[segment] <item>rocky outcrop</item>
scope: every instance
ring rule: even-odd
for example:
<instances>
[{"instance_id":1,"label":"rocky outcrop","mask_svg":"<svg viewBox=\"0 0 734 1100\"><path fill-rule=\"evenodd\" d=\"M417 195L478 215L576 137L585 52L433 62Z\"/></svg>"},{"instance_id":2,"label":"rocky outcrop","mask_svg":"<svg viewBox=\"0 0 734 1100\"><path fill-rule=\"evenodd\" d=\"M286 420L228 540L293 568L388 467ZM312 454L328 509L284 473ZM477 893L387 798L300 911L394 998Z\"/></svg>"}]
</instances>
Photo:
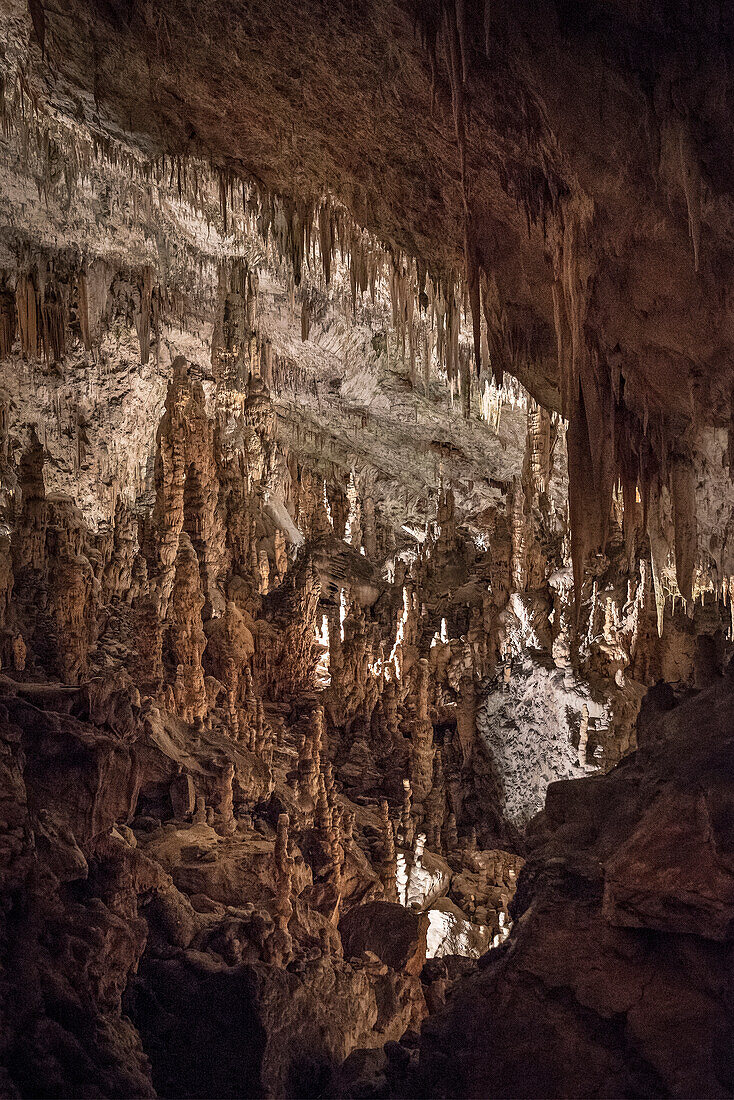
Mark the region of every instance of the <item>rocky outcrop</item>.
<instances>
[{"instance_id":1,"label":"rocky outcrop","mask_svg":"<svg viewBox=\"0 0 734 1100\"><path fill-rule=\"evenodd\" d=\"M3 996L9 1005L30 984L29 1011L5 1022L3 1056L9 1094L102 1090L114 1095L290 1093L323 1089L353 1048L378 1047L417 1027L427 1011L421 975L426 958L427 909L445 898L471 941L492 936L507 899L496 897L501 865L487 865L472 833L462 848L448 818L442 754L434 743L435 692L428 658L421 658L416 578L394 587L381 581L387 608L374 611L376 565L350 557L355 596L334 614L311 548L334 538L325 509L295 563L283 558L295 515L273 530L279 511L265 510L261 483L237 477L238 406L228 407L228 446L209 417L195 368L177 361L158 435L151 498L136 508L120 501L110 530L93 533L72 503L45 493L47 454L33 435L16 471L12 550L6 557L3 621L12 675L2 677L8 873ZM259 388L259 416L245 408L242 418L278 467L278 450L266 393ZM331 626L327 649L333 684L316 706L317 627L325 615ZM272 564L277 585L263 584L263 559Z\"/></svg>"},{"instance_id":2,"label":"rocky outcrop","mask_svg":"<svg viewBox=\"0 0 734 1100\"><path fill-rule=\"evenodd\" d=\"M391 902L371 902L354 910L340 922L340 933L346 957L359 956L367 950L393 968L418 977L426 960L426 939L428 924L426 917L415 913Z\"/></svg>"},{"instance_id":3,"label":"rocky outcrop","mask_svg":"<svg viewBox=\"0 0 734 1100\"><path fill-rule=\"evenodd\" d=\"M112 527L93 532L73 503L45 490L49 455L33 434L13 466L7 517L13 534L3 557L3 706L9 908L5 912L3 1004L27 995L28 1011L6 1020L2 1060L9 1094L104 1091L112 1095L285 1095L371 1087L370 1065L399 1092L433 1073L431 1027L452 1029L466 991L507 973L505 1036L530 1006L510 964L532 926L531 966L544 966L544 906L526 908L530 891L542 889L555 840L542 833L577 805L557 777L594 771L630 749L644 684L663 667L680 670L681 691L715 677L723 656L720 603L694 611L693 621L668 606L661 639L647 561L631 572L620 528L583 588L584 627L575 626L565 528L544 501L544 425L524 432L527 474L486 517L487 539L478 543L458 520L456 498L445 485L420 553L397 555L395 541L380 537L356 479L349 480L344 536L366 538L374 561L337 539L323 479L301 467L277 431L265 386L232 387L213 418L195 366L178 360L158 433L150 496L116 505ZM590 782L600 849L571 859L589 927L581 922L573 890L552 934L595 944L636 935L703 936L719 945L728 943L731 901L727 871L707 839L726 808L696 789L679 794L672 775L651 809L633 808L626 783L658 756L656 726L644 718L638 759ZM676 1075L641 1052L628 1087L660 1080L672 1092ZM489 1088L478 1067L454 1076L446 1089ZM675 874L666 861L671 836L692 859ZM606 1020L613 981L603 969L597 1011ZM477 976L455 985L463 960L482 956ZM545 818L521 832L548 787ZM428 1012L417 1067L410 1043ZM602 1044L615 1066L626 1058L607 1036ZM564 1001L564 1028L578 1009ZM574 826L588 847L589 822Z\"/></svg>"},{"instance_id":4,"label":"rocky outcrop","mask_svg":"<svg viewBox=\"0 0 734 1100\"><path fill-rule=\"evenodd\" d=\"M406 1078L394 1077L390 1095L474 1096L705 1095L730 1095L730 984L727 976L731 950L734 871L727 818L730 812L727 775L733 750L728 715L733 689L729 678L689 701L646 720L639 732L640 749L605 776L559 782L549 788L544 811L531 827L532 854L523 869L511 910L515 923L507 946L484 957L477 973L454 987L449 1004L423 1027L417 1063Z\"/></svg>"}]
</instances>

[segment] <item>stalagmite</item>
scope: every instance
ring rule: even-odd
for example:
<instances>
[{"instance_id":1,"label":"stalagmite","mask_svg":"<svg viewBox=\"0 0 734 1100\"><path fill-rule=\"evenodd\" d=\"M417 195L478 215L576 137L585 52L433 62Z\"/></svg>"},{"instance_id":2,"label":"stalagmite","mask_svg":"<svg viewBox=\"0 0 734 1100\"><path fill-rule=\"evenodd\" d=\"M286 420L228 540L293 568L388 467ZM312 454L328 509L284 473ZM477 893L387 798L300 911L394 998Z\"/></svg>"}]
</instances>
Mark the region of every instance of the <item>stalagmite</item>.
<instances>
[{"instance_id":1,"label":"stalagmite","mask_svg":"<svg viewBox=\"0 0 734 1100\"><path fill-rule=\"evenodd\" d=\"M170 793L173 815L177 819L184 819L192 816L196 809L196 795L194 783L190 774L184 773L176 777L171 784Z\"/></svg>"},{"instance_id":2,"label":"stalagmite","mask_svg":"<svg viewBox=\"0 0 734 1100\"><path fill-rule=\"evenodd\" d=\"M201 612L205 601L200 585L199 562L189 537L183 532L180 537L175 569L175 577L172 595L171 618L168 634L171 651L182 676L181 698L177 702L180 708L181 717L190 722L205 715L207 706L202 657L206 643L201 617Z\"/></svg>"},{"instance_id":3,"label":"stalagmite","mask_svg":"<svg viewBox=\"0 0 734 1100\"><path fill-rule=\"evenodd\" d=\"M370 559L375 559L377 556L377 538L375 518L375 508L374 501L371 496L366 495L362 504L363 534L364 549L366 556Z\"/></svg>"},{"instance_id":4,"label":"stalagmite","mask_svg":"<svg viewBox=\"0 0 734 1100\"><path fill-rule=\"evenodd\" d=\"M441 850L443 828L446 810L446 802L443 767L443 758L441 750L437 748L434 755L432 788L425 802L425 822L427 837L427 843L435 850Z\"/></svg>"},{"instance_id":5,"label":"stalagmite","mask_svg":"<svg viewBox=\"0 0 734 1100\"><path fill-rule=\"evenodd\" d=\"M387 900L392 901L397 901L397 870L396 853L393 823L389 815L389 807L386 799L381 799L380 804L381 844L382 850L381 854L380 875Z\"/></svg>"},{"instance_id":6,"label":"stalagmite","mask_svg":"<svg viewBox=\"0 0 734 1100\"><path fill-rule=\"evenodd\" d=\"M267 551L263 549L259 551L258 558L259 591L261 595L268 595L270 584L270 572L269 561Z\"/></svg>"},{"instance_id":7,"label":"stalagmite","mask_svg":"<svg viewBox=\"0 0 734 1100\"><path fill-rule=\"evenodd\" d=\"M0 20L8 42L0 58L0 359L0 881L1 1005L33 1008L1 1014L0 1080L10 1095L358 1095L675 1094L726 1092L726 950L732 895L725 858L727 667L734 640L734 510L725 465L734 466L729 192L728 87L713 45L727 33L722 12L656 17L578 18L562 3L530 20L530 7L455 0L419 3L413 14L427 57L417 53L410 19L315 4L307 34L281 4L260 20L192 5L128 4L123 18L31 0ZM602 104L580 104L590 76Z\"/></svg>"},{"instance_id":8,"label":"stalagmite","mask_svg":"<svg viewBox=\"0 0 734 1100\"><path fill-rule=\"evenodd\" d=\"M411 847L412 845L415 833L415 826L412 808L412 790L409 778L403 778L403 803L401 815L401 838L402 844L406 847Z\"/></svg>"},{"instance_id":9,"label":"stalagmite","mask_svg":"<svg viewBox=\"0 0 734 1100\"><path fill-rule=\"evenodd\" d=\"M536 405L528 408L528 428L529 458L531 481L534 493L539 494L547 492L550 478L551 454L551 425L550 416L547 411L540 406Z\"/></svg>"},{"instance_id":10,"label":"stalagmite","mask_svg":"<svg viewBox=\"0 0 734 1100\"><path fill-rule=\"evenodd\" d=\"M433 727L428 714L428 700L430 671L427 659L421 659L418 663L416 671L416 716L412 725L411 737L412 741L411 762L411 790L417 801L423 801L429 793L432 783L434 750L433 743Z\"/></svg>"},{"instance_id":11,"label":"stalagmite","mask_svg":"<svg viewBox=\"0 0 734 1100\"><path fill-rule=\"evenodd\" d=\"M230 760L225 767L221 785L221 791L218 809L222 830L225 834L235 832L236 826L233 809L233 781L235 773L234 765Z\"/></svg>"},{"instance_id":12,"label":"stalagmite","mask_svg":"<svg viewBox=\"0 0 734 1100\"><path fill-rule=\"evenodd\" d=\"M272 935L275 942L273 947L274 961L283 966L287 964L291 957L293 940L289 932L289 923L293 914L292 893L292 883L295 866L295 861L289 851L289 815L284 813L278 817L274 854L276 881L276 912L277 932Z\"/></svg>"},{"instance_id":13,"label":"stalagmite","mask_svg":"<svg viewBox=\"0 0 734 1100\"><path fill-rule=\"evenodd\" d=\"M398 743L400 738L397 692L396 686L394 681L389 681L385 686L383 696L385 711L386 734L390 742L394 745Z\"/></svg>"},{"instance_id":14,"label":"stalagmite","mask_svg":"<svg viewBox=\"0 0 734 1100\"><path fill-rule=\"evenodd\" d=\"M584 703L582 708L579 731L578 760L580 768L586 766L586 754L588 738L588 731L589 715L588 706Z\"/></svg>"},{"instance_id":15,"label":"stalagmite","mask_svg":"<svg viewBox=\"0 0 734 1100\"><path fill-rule=\"evenodd\" d=\"M405 904L409 907L420 908L423 900L419 885L416 890L414 885L422 866L423 856L426 840L425 834L420 833L415 838L408 870L408 877L405 889Z\"/></svg>"},{"instance_id":16,"label":"stalagmite","mask_svg":"<svg viewBox=\"0 0 734 1100\"><path fill-rule=\"evenodd\" d=\"M257 703L254 737L254 750L258 756L263 757L267 748L269 737L269 731L265 719L265 713L262 701L258 698Z\"/></svg>"},{"instance_id":17,"label":"stalagmite","mask_svg":"<svg viewBox=\"0 0 734 1100\"><path fill-rule=\"evenodd\" d=\"M345 537L350 544L358 549L362 543L362 528L361 507L354 468L352 469L347 489L347 498L349 505L349 514L346 527Z\"/></svg>"},{"instance_id":18,"label":"stalagmite","mask_svg":"<svg viewBox=\"0 0 734 1100\"><path fill-rule=\"evenodd\" d=\"M399 852L397 856L396 877L396 890L398 902L403 905L407 905L408 871L406 856L403 852Z\"/></svg>"},{"instance_id":19,"label":"stalagmite","mask_svg":"<svg viewBox=\"0 0 734 1100\"><path fill-rule=\"evenodd\" d=\"M511 660L507 659L506 658L503 669L503 685L505 691L509 691L512 678L512 665Z\"/></svg>"},{"instance_id":20,"label":"stalagmite","mask_svg":"<svg viewBox=\"0 0 734 1100\"><path fill-rule=\"evenodd\" d=\"M325 845L329 844L332 827L332 811L328 796L324 772L323 768L319 774L317 781L317 793L315 819L315 825L321 834Z\"/></svg>"},{"instance_id":21,"label":"stalagmite","mask_svg":"<svg viewBox=\"0 0 734 1100\"><path fill-rule=\"evenodd\" d=\"M512 548L511 568L513 585L514 590L520 592L526 588L528 567L528 520L526 514L526 500L523 486L515 482L512 489L511 497L508 506L511 518Z\"/></svg>"},{"instance_id":22,"label":"stalagmite","mask_svg":"<svg viewBox=\"0 0 734 1100\"><path fill-rule=\"evenodd\" d=\"M452 812L448 814L446 829L446 848L447 852L454 852L458 847L458 836L456 819L455 814Z\"/></svg>"},{"instance_id":23,"label":"stalagmite","mask_svg":"<svg viewBox=\"0 0 734 1100\"><path fill-rule=\"evenodd\" d=\"M11 642L12 660L12 667L15 672L23 672L26 666L27 650L23 637L20 633L16 633L13 637Z\"/></svg>"},{"instance_id":24,"label":"stalagmite","mask_svg":"<svg viewBox=\"0 0 734 1100\"><path fill-rule=\"evenodd\" d=\"M476 693L473 675L463 675L460 682L460 699L457 711L457 733L464 761L469 760L473 751L476 734Z\"/></svg>"},{"instance_id":25,"label":"stalagmite","mask_svg":"<svg viewBox=\"0 0 734 1100\"><path fill-rule=\"evenodd\" d=\"M274 534L274 557L276 571L279 582L282 582L288 568L288 559L286 547L285 536L282 530L279 527Z\"/></svg>"},{"instance_id":26,"label":"stalagmite","mask_svg":"<svg viewBox=\"0 0 734 1100\"><path fill-rule=\"evenodd\" d=\"M302 808L308 819L312 820L319 802L321 757L321 751L323 736L323 709L317 706L312 713L308 732L303 738L299 752L298 770L299 776L299 800Z\"/></svg>"}]
</instances>

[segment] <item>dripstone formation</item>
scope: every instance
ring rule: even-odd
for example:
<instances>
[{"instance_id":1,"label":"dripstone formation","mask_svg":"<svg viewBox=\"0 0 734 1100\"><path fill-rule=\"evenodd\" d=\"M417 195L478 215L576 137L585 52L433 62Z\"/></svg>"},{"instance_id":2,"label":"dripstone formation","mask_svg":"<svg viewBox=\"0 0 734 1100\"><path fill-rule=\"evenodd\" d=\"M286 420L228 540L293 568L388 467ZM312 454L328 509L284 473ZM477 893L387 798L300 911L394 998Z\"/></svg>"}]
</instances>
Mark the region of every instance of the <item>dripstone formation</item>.
<instances>
[{"instance_id":1,"label":"dripstone formation","mask_svg":"<svg viewBox=\"0 0 734 1100\"><path fill-rule=\"evenodd\" d=\"M720 6L704 5L695 31L681 5L545 5L436 2L314 6L310 45L296 4L109 5L0 3L0 539L0 1096L25 1097L537 1097L734 1095L731 953L734 928L731 681L734 581L729 271L731 92L724 62L733 27ZM592 82L600 101L579 129L578 100ZM591 145L600 126L609 140L606 160Z\"/></svg>"}]
</instances>

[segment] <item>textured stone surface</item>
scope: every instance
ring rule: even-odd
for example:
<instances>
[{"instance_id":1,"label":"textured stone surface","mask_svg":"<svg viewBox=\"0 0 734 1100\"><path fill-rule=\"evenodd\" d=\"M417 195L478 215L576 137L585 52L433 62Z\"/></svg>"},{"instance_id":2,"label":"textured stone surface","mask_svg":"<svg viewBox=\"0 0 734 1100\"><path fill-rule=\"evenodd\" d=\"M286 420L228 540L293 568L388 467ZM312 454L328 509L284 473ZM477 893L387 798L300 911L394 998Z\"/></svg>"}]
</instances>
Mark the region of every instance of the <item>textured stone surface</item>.
<instances>
[{"instance_id":1,"label":"textured stone surface","mask_svg":"<svg viewBox=\"0 0 734 1100\"><path fill-rule=\"evenodd\" d=\"M477 713L477 731L487 747L493 780L505 817L520 829L542 808L548 784L559 779L584 775L587 765L580 765L578 750L574 747L571 732L578 725L583 706L590 703L598 718L604 716L603 708L593 704L586 687L567 669L546 668L525 658L513 664L511 679L506 690L492 690Z\"/></svg>"},{"instance_id":2,"label":"textured stone surface","mask_svg":"<svg viewBox=\"0 0 734 1100\"><path fill-rule=\"evenodd\" d=\"M481 849L464 813L461 843L450 815L444 761L463 755L444 732L441 752L434 746L431 713L439 697L458 699L457 659L448 645L440 690L419 652L418 607L380 562L392 552L366 534L374 559L340 553L323 502L323 485L274 434L267 394L257 389L259 412L250 451L262 457L261 479L238 477L193 365L177 359L158 430L149 497L117 506L112 532L90 528L76 505L46 492L47 454L33 433L14 471L16 482L6 514L13 527L3 614L4 644L13 675L2 675L9 910L5 913L3 995L10 1004L24 989L23 951L33 974L29 1013L5 1026L3 1056L9 1092L138 1095L287 1095L323 1090L351 1050L395 1042L427 1013L422 977L429 917L419 911L450 891L452 911L472 913L474 937L490 937L515 887L506 867L515 857ZM320 546L323 574L339 562L341 585L325 586L324 615L333 625L327 650L330 685L319 698L314 687L321 584L309 547ZM271 483L282 491L287 515L311 534L309 544L286 551L285 534L262 504ZM381 601L348 600L345 587L353 572L358 590L368 568L379 581ZM452 542L481 570L487 565L469 537L452 532ZM440 580L447 562L439 567L435 614L451 607ZM377 815L372 791L392 798ZM345 603L343 640L334 596ZM15 913L34 914L22 935ZM407 907L384 899L401 893ZM414 806L410 773L419 779Z\"/></svg>"},{"instance_id":3,"label":"textured stone surface","mask_svg":"<svg viewBox=\"0 0 734 1100\"><path fill-rule=\"evenodd\" d=\"M340 932L346 956L360 956L364 951L369 951L396 970L402 970L414 976L419 976L426 959L426 939L428 920L424 915L414 913L397 904L388 902L372 902L353 910L340 922Z\"/></svg>"},{"instance_id":4,"label":"textured stone surface","mask_svg":"<svg viewBox=\"0 0 734 1100\"><path fill-rule=\"evenodd\" d=\"M553 270L544 255L544 229L560 202L569 212L576 205L599 214L585 222L579 286L593 285L587 320L605 351L619 348L637 383L644 381L670 409L691 400L685 363L712 364L727 358L726 328L716 305L717 253L724 243L730 198L724 165L731 136L727 121L729 89L719 58L732 25L717 5L707 5L694 16L684 4L668 8L586 4L576 12L528 3L494 8L486 32L480 4L466 7L467 78L464 93L473 111L466 144L474 234L480 258L495 269L509 321L537 333L533 349L538 392L552 393L557 381L552 296ZM455 263L463 248L460 183L446 66L439 62L435 88L439 125L430 125L431 77L429 59L415 31L412 5L386 3L359 15L343 3L320 9L307 25L299 6L252 5L245 15L230 4L191 9L164 3L154 18L136 10L124 18L78 0L65 18L47 13L44 48L90 110L95 95L111 129L120 126L177 150L198 146L285 191L314 196L330 186L385 238L418 248L437 266ZM216 49L224 28L229 50Z\"/></svg>"},{"instance_id":5,"label":"textured stone surface","mask_svg":"<svg viewBox=\"0 0 734 1100\"><path fill-rule=\"evenodd\" d=\"M733 23L722 6L378 1L374 4L135 4L7 0L0 8L0 877L0 1092L9 1096L731 1095L730 949L734 904L728 663L734 581L729 300L731 91L726 65Z\"/></svg>"},{"instance_id":6,"label":"textured stone surface","mask_svg":"<svg viewBox=\"0 0 734 1100\"><path fill-rule=\"evenodd\" d=\"M729 679L659 717L650 727L650 743L606 776L552 785L533 853L522 873L513 907L515 924L506 947L485 957L479 972L454 988L449 1005L423 1027L418 1068L408 1084L409 1094L463 1096L516 1096L665 1095L731 1095L730 1049L731 865L728 784L721 785L733 751L729 719L732 685ZM390 1095L403 1095L406 1085L397 1077Z\"/></svg>"}]
</instances>

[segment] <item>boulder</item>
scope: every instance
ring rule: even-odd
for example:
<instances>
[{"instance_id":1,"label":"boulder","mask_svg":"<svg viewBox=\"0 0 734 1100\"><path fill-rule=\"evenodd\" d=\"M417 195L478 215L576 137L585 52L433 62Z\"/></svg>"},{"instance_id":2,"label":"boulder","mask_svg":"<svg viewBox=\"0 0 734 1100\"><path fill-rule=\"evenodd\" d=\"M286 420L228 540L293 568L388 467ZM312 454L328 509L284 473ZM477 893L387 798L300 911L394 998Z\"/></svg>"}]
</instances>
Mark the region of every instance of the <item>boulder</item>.
<instances>
[{"instance_id":1,"label":"boulder","mask_svg":"<svg viewBox=\"0 0 734 1100\"><path fill-rule=\"evenodd\" d=\"M427 916L405 908L397 903L382 901L373 901L353 909L339 922L345 958L356 957L367 951L371 952L391 969L418 977L426 960L427 940L429 921Z\"/></svg>"}]
</instances>

